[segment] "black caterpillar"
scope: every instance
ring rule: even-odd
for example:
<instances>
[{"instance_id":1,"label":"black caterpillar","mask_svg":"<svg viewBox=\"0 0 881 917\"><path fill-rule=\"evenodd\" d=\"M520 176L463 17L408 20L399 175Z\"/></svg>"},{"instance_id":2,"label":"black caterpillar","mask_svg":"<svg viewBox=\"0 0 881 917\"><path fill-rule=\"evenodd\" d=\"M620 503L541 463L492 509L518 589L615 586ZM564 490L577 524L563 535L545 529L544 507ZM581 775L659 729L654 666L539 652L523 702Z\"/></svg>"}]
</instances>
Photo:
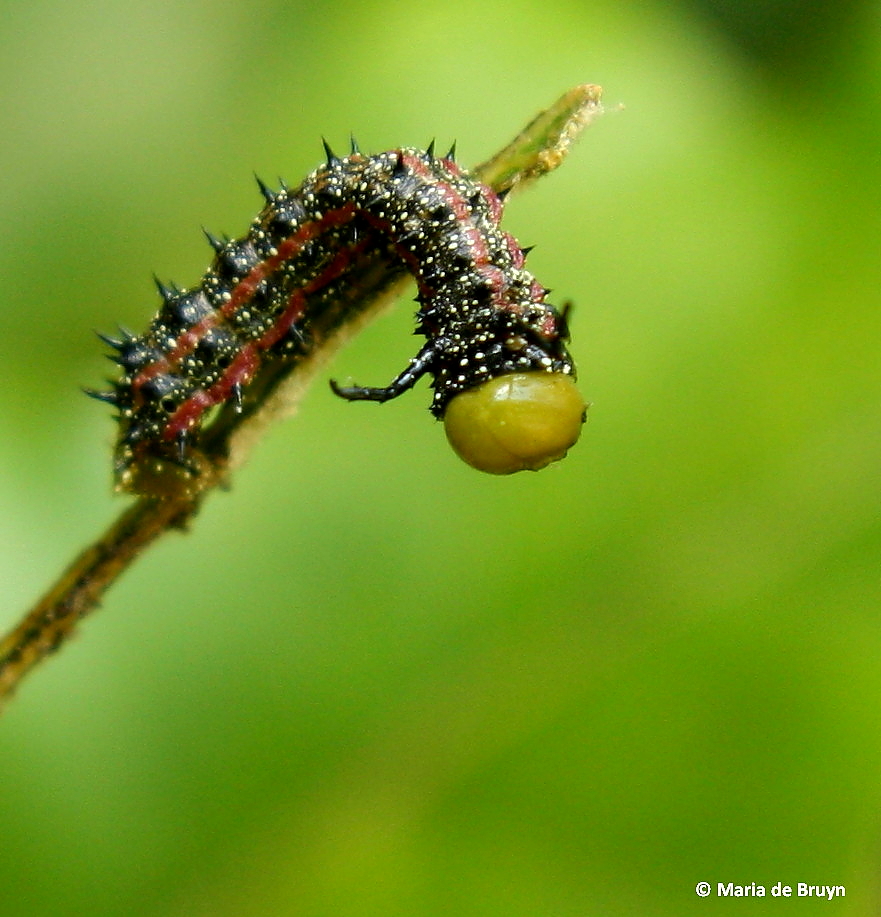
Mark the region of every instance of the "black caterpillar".
<instances>
[{"instance_id":1,"label":"black caterpillar","mask_svg":"<svg viewBox=\"0 0 881 917\"><path fill-rule=\"evenodd\" d=\"M326 334L329 315L344 294L349 273L372 257L403 264L418 282L417 330L427 340L406 368L385 388L331 385L336 394L349 400L385 401L404 393L426 372L433 377L432 413L445 421L453 447L475 466L498 473L540 467L562 456L578 436L585 408L572 383L575 371L565 345L568 335L565 313L545 302L546 291L523 266L527 251L499 227L503 198L468 176L455 163L453 149L444 157L406 147L368 157L353 142L351 154L340 159L325 145L328 159L297 188L273 191L257 180L266 203L243 238L228 241L207 236L217 255L199 284L185 291L156 282L163 302L145 334L105 338L124 374L110 392L89 392L119 408L120 432L115 457L116 478L123 490L151 490L157 469L172 467L174 474L198 474L197 456L206 411L230 401L242 411L252 385L267 365L294 364L314 351L318 327ZM479 402L452 410L463 395L486 392ZM490 455L479 444L489 423Z\"/></svg>"}]
</instances>

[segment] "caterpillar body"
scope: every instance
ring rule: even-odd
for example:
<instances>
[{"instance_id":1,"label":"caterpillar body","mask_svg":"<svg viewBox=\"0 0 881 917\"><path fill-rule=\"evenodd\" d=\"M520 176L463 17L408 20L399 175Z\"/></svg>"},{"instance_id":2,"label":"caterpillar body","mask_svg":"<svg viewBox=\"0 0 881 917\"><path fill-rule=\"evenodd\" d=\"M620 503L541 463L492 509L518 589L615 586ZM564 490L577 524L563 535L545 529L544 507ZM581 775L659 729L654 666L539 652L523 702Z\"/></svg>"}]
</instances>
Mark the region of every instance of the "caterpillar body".
<instances>
[{"instance_id":1,"label":"caterpillar body","mask_svg":"<svg viewBox=\"0 0 881 917\"><path fill-rule=\"evenodd\" d=\"M544 301L548 292L524 267L526 252L500 225L504 199L460 169L453 156L404 147L368 157L353 142L351 154L339 158L325 145L328 159L297 188L272 190L257 179L266 204L242 238L222 241L207 234L216 256L198 285L184 290L157 282L162 305L143 335L102 336L123 372L110 391L88 393L118 407L120 428L113 466L120 488L137 492L161 491L163 475L199 475L199 447L209 411L225 404L244 411L266 367L291 366L308 357L332 327L343 321L346 286L356 269L373 259L401 266L414 276L418 290L417 331L426 341L404 370L386 387L330 384L336 394L349 400L387 401L409 389L426 373L433 378L432 414L444 420L448 438L458 453L473 466L496 473L539 468L563 456L579 435L586 407L574 386L575 369L568 352L566 312Z\"/></svg>"}]
</instances>

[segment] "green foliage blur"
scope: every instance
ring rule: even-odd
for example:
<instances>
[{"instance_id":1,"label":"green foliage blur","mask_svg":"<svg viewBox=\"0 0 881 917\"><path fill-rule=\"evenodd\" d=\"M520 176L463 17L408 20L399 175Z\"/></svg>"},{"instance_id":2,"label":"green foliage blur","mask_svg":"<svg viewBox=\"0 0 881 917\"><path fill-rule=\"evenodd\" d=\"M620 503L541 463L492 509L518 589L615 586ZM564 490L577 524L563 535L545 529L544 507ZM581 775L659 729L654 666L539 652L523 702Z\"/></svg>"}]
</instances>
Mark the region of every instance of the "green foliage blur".
<instances>
[{"instance_id":1,"label":"green foliage blur","mask_svg":"<svg viewBox=\"0 0 881 917\"><path fill-rule=\"evenodd\" d=\"M199 227L240 235L261 205L251 174L295 184L322 159L320 136L344 150L352 131L365 151L456 140L462 163L479 163L573 84L602 83L609 112L587 132L559 171L508 203L504 226L534 250L529 265L558 301L574 301L572 350L591 415L581 442L558 467L505 479L482 476L457 461L429 413L426 386L389 405L343 404L319 382L296 417L274 425L227 492L213 495L189 532L167 538L128 572L72 643L28 680L0 722L0 912L3 916L110 915L189 917L566 917L781 912L774 883L844 885L847 897L822 904L824 914L877 915L881 896L881 308L881 45L875 3L513 0L462 5L340 0L325 3L11 0L2 3L0 407L0 627L9 628L63 568L126 504L110 490L111 412L79 393L113 372L91 330L142 329L157 305L149 275L191 285L210 260ZM377 385L389 381L415 350L408 300L342 351L326 375ZM717 898L716 882L765 885L769 898L730 905Z\"/></svg>"}]
</instances>

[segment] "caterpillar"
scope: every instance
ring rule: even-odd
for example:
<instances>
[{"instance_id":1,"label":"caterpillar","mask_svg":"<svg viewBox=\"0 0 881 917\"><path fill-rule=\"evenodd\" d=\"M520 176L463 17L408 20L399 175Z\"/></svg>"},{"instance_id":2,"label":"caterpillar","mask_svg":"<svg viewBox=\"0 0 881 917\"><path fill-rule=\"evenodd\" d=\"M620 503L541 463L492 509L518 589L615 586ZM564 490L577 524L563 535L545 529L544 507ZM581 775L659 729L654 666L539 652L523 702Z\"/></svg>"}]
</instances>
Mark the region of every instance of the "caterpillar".
<instances>
[{"instance_id":1,"label":"caterpillar","mask_svg":"<svg viewBox=\"0 0 881 917\"><path fill-rule=\"evenodd\" d=\"M426 373L432 377L431 413L444 421L448 440L461 458L481 470L501 474L542 467L562 457L578 437L587 410L574 384L575 368L567 349L567 314L545 301L548 292L523 266L528 251L500 227L504 196L471 178L455 161L455 148L437 157L431 144L425 151L405 147L374 155L363 155L353 140L350 154L339 158L325 142L326 161L294 189L273 190L257 179L265 204L242 238L226 240L205 233L216 255L198 285L183 290L157 281L161 306L144 334L101 335L123 373L110 390L86 392L118 408L120 429L113 462L118 487L133 492L162 492L164 476L199 475L201 442L210 411L222 405L246 411L260 378L271 367L293 367L308 356L347 315L346 290L356 269L373 260L407 269L415 279L418 291L417 332L426 340L405 369L383 388L329 383L336 395L351 401L389 401L411 388Z\"/></svg>"}]
</instances>

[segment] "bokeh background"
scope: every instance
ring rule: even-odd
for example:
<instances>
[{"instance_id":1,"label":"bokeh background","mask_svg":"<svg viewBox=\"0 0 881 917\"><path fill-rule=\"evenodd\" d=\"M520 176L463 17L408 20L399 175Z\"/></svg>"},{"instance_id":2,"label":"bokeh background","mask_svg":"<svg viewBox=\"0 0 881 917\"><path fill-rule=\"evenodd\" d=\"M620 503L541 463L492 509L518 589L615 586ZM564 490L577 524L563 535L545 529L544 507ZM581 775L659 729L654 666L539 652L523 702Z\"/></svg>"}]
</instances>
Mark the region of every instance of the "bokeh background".
<instances>
[{"instance_id":1,"label":"bokeh background","mask_svg":"<svg viewBox=\"0 0 881 917\"><path fill-rule=\"evenodd\" d=\"M80 0L2 2L0 409L0 625L10 627L73 555L126 505L110 492L111 411L81 396L79 385L99 385L109 369L91 329L143 328L156 305L150 274L193 284L210 259L199 226L238 235L261 205L251 172L295 183L321 160L320 135L344 149L352 130L365 150L457 140L461 162L476 164L505 143L536 112L578 82L602 83L610 110L582 139L563 168L508 204L504 226L535 248L529 263L542 282L575 303L572 347L592 413L582 441L557 468L501 479L474 473L449 453L424 387L385 407L343 404L318 383L297 417L274 426L227 492L212 496L189 533L167 537L124 576L70 646L30 677L0 723L0 911L4 915L217 915L567 917L801 911L881 914L881 334L881 28L876 3L603 0L460 3ZM344 350L327 373L379 385L412 354L412 304L406 301ZM833 902L719 901L716 882L845 885L847 897ZM711 899L694 895L700 880L714 883Z\"/></svg>"}]
</instances>

